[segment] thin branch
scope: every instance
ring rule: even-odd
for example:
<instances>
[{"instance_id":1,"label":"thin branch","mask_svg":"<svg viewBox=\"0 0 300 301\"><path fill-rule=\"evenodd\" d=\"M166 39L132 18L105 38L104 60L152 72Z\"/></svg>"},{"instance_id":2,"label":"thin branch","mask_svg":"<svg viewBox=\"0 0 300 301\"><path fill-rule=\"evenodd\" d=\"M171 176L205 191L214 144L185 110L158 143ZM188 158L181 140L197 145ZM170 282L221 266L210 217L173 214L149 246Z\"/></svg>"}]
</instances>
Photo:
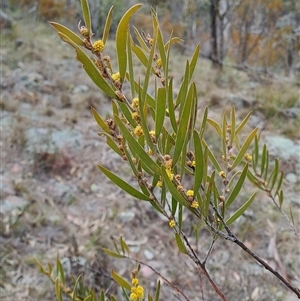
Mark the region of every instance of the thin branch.
<instances>
[{"instance_id":1,"label":"thin branch","mask_svg":"<svg viewBox=\"0 0 300 301\"><path fill-rule=\"evenodd\" d=\"M171 287L181 295L185 300L190 301L190 299L175 285L171 283L168 279L161 275L158 271L148 264L139 260L136 259L129 256L124 256L125 258L133 261L140 264L148 267L149 268L156 274L161 278Z\"/></svg>"},{"instance_id":2,"label":"thin branch","mask_svg":"<svg viewBox=\"0 0 300 301\"><path fill-rule=\"evenodd\" d=\"M184 233L181 230L181 233L180 233L184 240L186 244L186 245L191 252L193 254L188 253L189 256L202 271L215 291L220 297L223 301L227 301L226 297L225 296L214 281L213 280L207 270L204 264L202 263L193 249Z\"/></svg>"},{"instance_id":3,"label":"thin branch","mask_svg":"<svg viewBox=\"0 0 300 301\"><path fill-rule=\"evenodd\" d=\"M217 209L211 201L211 204L215 213L224 227L230 237L232 237L232 241L238 245L240 247L253 258L258 262L266 269L270 272L275 276L283 283L300 298L300 289L299 289L294 286L286 279L279 273L252 251L241 241L236 237L226 224L226 223L221 215Z\"/></svg>"}]
</instances>

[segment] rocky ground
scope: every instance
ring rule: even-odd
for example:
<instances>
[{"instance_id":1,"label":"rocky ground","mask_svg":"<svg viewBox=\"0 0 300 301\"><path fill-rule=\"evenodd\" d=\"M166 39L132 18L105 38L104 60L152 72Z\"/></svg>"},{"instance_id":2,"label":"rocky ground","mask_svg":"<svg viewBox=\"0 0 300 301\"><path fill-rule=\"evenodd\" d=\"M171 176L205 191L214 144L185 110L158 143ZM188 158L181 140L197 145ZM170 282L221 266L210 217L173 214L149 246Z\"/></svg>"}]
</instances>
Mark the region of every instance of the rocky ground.
<instances>
[{"instance_id":1,"label":"rocky ground","mask_svg":"<svg viewBox=\"0 0 300 301\"><path fill-rule=\"evenodd\" d=\"M114 259L103 254L101 247L112 247L112 239L124 238L130 247L132 257L146 263L161 273L161 277L143 264L139 280L152 292L158 279L164 277L180 288L192 301L203 300L201 290L205 296L205 300L219 300L201 273L197 271L190 259L179 254L174 243L172 232L165 221L158 216L147 204L134 200L117 188L97 169L96 164L103 164L127 180L133 182L128 166L112 153L102 138L97 135L98 129L89 111L91 104L104 116L110 113L110 100L100 93L75 60L72 49L59 41L48 25L25 19L21 19L16 22L14 29L3 32L1 54L2 59L1 102L1 236L0 264L1 274L0 293L2 300L55 300L54 288L47 278L38 271L34 258L45 264L54 263L58 253L69 277L83 273L85 283L97 289L106 288L108 293L120 294L109 277L111 267L127 278L135 265L135 261ZM281 159L281 166L285 171L284 187L286 192L284 209L289 216L289 207L294 211L295 227L299 232L300 203L299 198L299 118L300 104L298 99L286 106L279 106L277 102L261 103L258 95L265 95L268 86L277 84L272 82L260 84L242 73L238 73L240 81L236 81L232 71L221 75L209 69L209 62L200 60L199 79L201 107L210 104L212 117L220 118L222 110L234 103L240 115L254 107L254 113L249 127L259 126L262 130L262 141L269 146L270 155ZM265 195L261 194L247 215L243 216L235 229L238 236L252 249L269 262L296 285L300 285L299 238L291 230L285 218ZM278 300L291 301L297 299L273 277L231 244L220 240L216 245L208 264L212 276L224 291L230 300ZM201 229L197 247L190 225L185 230L202 258L209 246L209 234ZM162 296L171 300L184 300L163 280ZM287 80L281 84L284 91L298 88Z\"/></svg>"}]
</instances>

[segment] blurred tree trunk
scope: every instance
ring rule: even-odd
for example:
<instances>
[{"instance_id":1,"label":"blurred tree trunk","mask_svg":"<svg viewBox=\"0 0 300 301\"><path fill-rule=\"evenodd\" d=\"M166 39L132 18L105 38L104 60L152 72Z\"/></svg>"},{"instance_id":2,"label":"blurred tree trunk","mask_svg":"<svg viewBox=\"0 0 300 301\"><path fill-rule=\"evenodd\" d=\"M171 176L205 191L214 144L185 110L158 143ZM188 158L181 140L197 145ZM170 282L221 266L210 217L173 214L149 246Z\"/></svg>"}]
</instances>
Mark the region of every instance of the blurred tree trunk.
<instances>
[{"instance_id":1,"label":"blurred tree trunk","mask_svg":"<svg viewBox=\"0 0 300 301\"><path fill-rule=\"evenodd\" d=\"M210 0L210 7L211 27L211 52L210 57L212 61L214 67L220 66L219 65L218 46L218 36L217 23L219 7L219 0Z\"/></svg>"},{"instance_id":2,"label":"blurred tree trunk","mask_svg":"<svg viewBox=\"0 0 300 301\"><path fill-rule=\"evenodd\" d=\"M8 0L1 0L0 4L0 8L3 9L7 9L8 7Z\"/></svg>"}]
</instances>

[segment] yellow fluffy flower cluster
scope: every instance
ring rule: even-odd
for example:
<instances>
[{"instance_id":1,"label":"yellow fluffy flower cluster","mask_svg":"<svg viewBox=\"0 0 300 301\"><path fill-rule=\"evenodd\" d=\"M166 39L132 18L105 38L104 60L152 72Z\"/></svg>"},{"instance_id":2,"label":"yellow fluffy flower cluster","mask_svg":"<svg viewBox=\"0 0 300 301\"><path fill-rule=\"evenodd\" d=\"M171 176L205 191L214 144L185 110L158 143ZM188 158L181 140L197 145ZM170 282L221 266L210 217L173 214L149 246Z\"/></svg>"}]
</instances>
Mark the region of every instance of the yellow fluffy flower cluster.
<instances>
[{"instance_id":1,"label":"yellow fluffy flower cluster","mask_svg":"<svg viewBox=\"0 0 300 301\"><path fill-rule=\"evenodd\" d=\"M138 98L134 98L132 101L132 107L137 110L139 107L139 99Z\"/></svg>"},{"instance_id":2,"label":"yellow fluffy flower cluster","mask_svg":"<svg viewBox=\"0 0 300 301\"><path fill-rule=\"evenodd\" d=\"M94 52L101 53L104 48L104 44L102 40L98 40L93 43L93 48Z\"/></svg>"},{"instance_id":3,"label":"yellow fluffy flower cluster","mask_svg":"<svg viewBox=\"0 0 300 301\"><path fill-rule=\"evenodd\" d=\"M132 277L132 282L133 286L131 287L131 291L130 298L132 301L136 301L142 299L144 295L144 290L142 286L138 285L138 278L134 277L133 279Z\"/></svg>"},{"instance_id":4,"label":"yellow fluffy flower cluster","mask_svg":"<svg viewBox=\"0 0 300 301\"><path fill-rule=\"evenodd\" d=\"M142 127L139 125L138 126L137 125L133 131L133 133L137 136L142 136L144 134L143 131Z\"/></svg>"},{"instance_id":5,"label":"yellow fluffy flower cluster","mask_svg":"<svg viewBox=\"0 0 300 301\"><path fill-rule=\"evenodd\" d=\"M169 226L172 228L174 228L176 224L174 220L173 219L169 221Z\"/></svg>"},{"instance_id":6,"label":"yellow fluffy flower cluster","mask_svg":"<svg viewBox=\"0 0 300 301\"><path fill-rule=\"evenodd\" d=\"M158 68L161 68L162 66L162 60L160 59L158 59L156 63Z\"/></svg>"},{"instance_id":7,"label":"yellow fluffy flower cluster","mask_svg":"<svg viewBox=\"0 0 300 301\"><path fill-rule=\"evenodd\" d=\"M120 79L120 74L121 73L117 72L111 75L111 76L114 81L119 81Z\"/></svg>"}]
</instances>

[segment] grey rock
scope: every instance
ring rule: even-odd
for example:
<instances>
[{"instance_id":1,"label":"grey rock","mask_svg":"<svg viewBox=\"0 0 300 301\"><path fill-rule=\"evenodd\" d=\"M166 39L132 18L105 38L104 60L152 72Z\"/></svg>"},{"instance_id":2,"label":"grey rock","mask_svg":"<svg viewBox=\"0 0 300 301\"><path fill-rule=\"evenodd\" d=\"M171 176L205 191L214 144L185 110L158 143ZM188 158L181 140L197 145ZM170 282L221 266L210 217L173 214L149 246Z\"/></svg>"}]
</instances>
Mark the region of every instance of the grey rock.
<instances>
[{"instance_id":1,"label":"grey rock","mask_svg":"<svg viewBox=\"0 0 300 301\"><path fill-rule=\"evenodd\" d=\"M120 212L117 216L120 221L124 223L127 222L129 222L133 220L135 216L135 213L132 210L128 211Z\"/></svg>"},{"instance_id":2,"label":"grey rock","mask_svg":"<svg viewBox=\"0 0 300 301\"><path fill-rule=\"evenodd\" d=\"M0 28L1 30L6 29L11 29L12 27L13 22L12 18L1 9L0 10Z\"/></svg>"},{"instance_id":3,"label":"grey rock","mask_svg":"<svg viewBox=\"0 0 300 301\"><path fill-rule=\"evenodd\" d=\"M23 211L29 204L29 201L22 198L18 196L13 195L9 195L2 201L0 201L0 212L4 215L6 215L10 213L14 210L19 210Z\"/></svg>"},{"instance_id":4,"label":"grey rock","mask_svg":"<svg viewBox=\"0 0 300 301\"><path fill-rule=\"evenodd\" d=\"M289 108L282 110L278 113L279 116L289 119L295 119L299 117L300 117L300 108L298 107L292 107L290 108Z\"/></svg>"},{"instance_id":5,"label":"grey rock","mask_svg":"<svg viewBox=\"0 0 300 301\"><path fill-rule=\"evenodd\" d=\"M152 260L154 258L154 254L149 250L147 250L147 249L143 251L144 255L147 260Z\"/></svg>"},{"instance_id":6,"label":"grey rock","mask_svg":"<svg viewBox=\"0 0 300 301\"><path fill-rule=\"evenodd\" d=\"M300 162L300 147L299 143L295 142L292 140L288 138L281 136L271 135L264 138L266 144L268 148L270 155L272 155L281 159L286 160L293 158Z\"/></svg>"},{"instance_id":7,"label":"grey rock","mask_svg":"<svg viewBox=\"0 0 300 301\"><path fill-rule=\"evenodd\" d=\"M227 101L229 103L235 106L236 109L249 108L251 108L255 106L257 102L256 101L255 99L246 98L242 96L233 95L229 95Z\"/></svg>"},{"instance_id":8,"label":"grey rock","mask_svg":"<svg viewBox=\"0 0 300 301\"><path fill-rule=\"evenodd\" d=\"M265 118L263 114L259 112L255 112L257 113L251 115L249 119L248 123L251 127L256 128L256 127L261 130L264 129L266 123Z\"/></svg>"},{"instance_id":9,"label":"grey rock","mask_svg":"<svg viewBox=\"0 0 300 301\"><path fill-rule=\"evenodd\" d=\"M59 203L61 204L68 205L75 201L76 201L76 196L75 191L76 193L76 187L72 185L64 184L66 183L55 182L53 186L48 190L48 192L52 197L55 203Z\"/></svg>"},{"instance_id":10,"label":"grey rock","mask_svg":"<svg viewBox=\"0 0 300 301\"><path fill-rule=\"evenodd\" d=\"M292 173L288 173L286 176L286 180L291 183L294 184L296 184L298 181L299 180L296 174Z\"/></svg>"},{"instance_id":11,"label":"grey rock","mask_svg":"<svg viewBox=\"0 0 300 301\"><path fill-rule=\"evenodd\" d=\"M78 85L76 86L75 86L72 92L73 94L84 93L88 92L89 91L89 87L86 85Z\"/></svg>"},{"instance_id":12,"label":"grey rock","mask_svg":"<svg viewBox=\"0 0 300 301\"><path fill-rule=\"evenodd\" d=\"M65 147L73 151L77 151L81 149L82 145L82 134L75 130L51 130L44 128L31 128L26 131L25 132L26 148L31 154L47 152L48 153L56 153L60 149Z\"/></svg>"}]
</instances>

